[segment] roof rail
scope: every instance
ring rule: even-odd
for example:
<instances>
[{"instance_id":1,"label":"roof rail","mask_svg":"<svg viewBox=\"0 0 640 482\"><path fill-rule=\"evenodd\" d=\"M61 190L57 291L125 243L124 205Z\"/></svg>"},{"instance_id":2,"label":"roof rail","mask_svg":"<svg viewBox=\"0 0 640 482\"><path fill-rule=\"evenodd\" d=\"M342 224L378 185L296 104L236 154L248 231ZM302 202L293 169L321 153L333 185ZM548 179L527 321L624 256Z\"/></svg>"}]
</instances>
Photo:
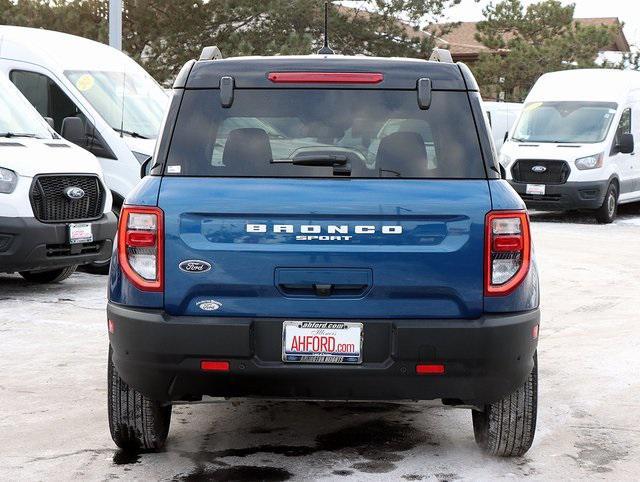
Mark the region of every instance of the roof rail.
<instances>
[{"instance_id":1,"label":"roof rail","mask_svg":"<svg viewBox=\"0 0 640 482\"><path fill-rule=\"evenodd\" d=\"M223 58L220 49L216 46L205 46L203 49L199 58L199 60L220 60Z\"/></svg>"},{"instance_id":2,"label":"roof rail","mask_svg":"<svg viewBox=\"0 0 640 482\"><path fill-rule=\"evenodd\" d=\"M429 60L433 61L449 63L453 63L451 52L449 50L440 48L434 48L430 57Z\"/></svg>"}]
</instances>

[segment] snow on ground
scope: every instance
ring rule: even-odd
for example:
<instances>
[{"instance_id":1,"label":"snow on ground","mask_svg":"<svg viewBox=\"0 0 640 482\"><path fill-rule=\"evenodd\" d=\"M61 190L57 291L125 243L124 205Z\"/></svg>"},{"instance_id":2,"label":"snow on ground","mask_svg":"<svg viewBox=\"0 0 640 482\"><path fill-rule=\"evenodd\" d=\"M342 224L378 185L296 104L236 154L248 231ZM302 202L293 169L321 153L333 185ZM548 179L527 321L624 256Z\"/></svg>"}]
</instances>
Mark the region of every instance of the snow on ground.
<instances>
[{"instance_id":1,"label":"snow on ground","mask_svg":"<svg viewBox=\"0 0 640 482\"><path fill-rule=\"evenodd\" d=\"M534 213L533 233L542 282L543 316L540 350L540 396L539 427L534 445L525 458L495 459L482 455L473 442L470 413L466 410L446 409L435 403L382 404L342 404L289 402L231 401L175 407L169 441L164 453L131 456L116 450L109 437L106 410L106 368L107 344L105 312L106 278L79 273L63 283L44 287L27 284L17 276L0 276L0 480L101 480L116 479L211 480L446 480L520 478L540 480L587 479L636 480L640 471L640 370L640 206L622 209L620 220L609 226L596 225L589 217Z\"/></svg>"}]
</instances>

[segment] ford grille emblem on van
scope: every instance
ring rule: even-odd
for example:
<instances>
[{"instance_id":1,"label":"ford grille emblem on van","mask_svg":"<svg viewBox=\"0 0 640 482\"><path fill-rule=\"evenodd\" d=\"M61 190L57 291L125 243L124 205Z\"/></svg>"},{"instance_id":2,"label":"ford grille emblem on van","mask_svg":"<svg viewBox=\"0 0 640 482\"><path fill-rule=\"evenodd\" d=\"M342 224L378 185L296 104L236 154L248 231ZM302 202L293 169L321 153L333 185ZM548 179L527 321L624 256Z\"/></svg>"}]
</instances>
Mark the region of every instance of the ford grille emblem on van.
<instances>
[{"instance_id":1,"label":"ford grille emblem on van","mask_svg":"<svg viewBox=\"0 0 640 482\"><path fill-rule=\"evenodd\" d=\"M221 308L223 304L214 300L201 300L203 301L198 301L196 304L197 307L204 311L215 311Z\"/></svg>"},{"instance_id":2,"label":"ford grille emblem on van","mask_svg":"<svg viewBox=\"0 0 640 482\"><path fill-rule=\"evenodd\" d=\"M85 195L85 191L79 187L73 186L74 187L69 187L64 190L64 194L70 199L73 200L77 200L82 199Z\"/></svg>"},{"instance_id":3,"label":"ford grille emblem on van","mask_svg":"<svg viewBox=\"0 0 640 482\"><path fill-rule=\"evenodd\" d=\"M385 235L395 235L402 234L403 230L402 226L396 225L385 225L378 227L374 225L357 225L353 226L345 225L328 225L324 227L320 225L301 225L297 226L288 224L275 224L270 226L266 224L246 224L246 232L256 234L262 233L287 234L295 234L296 241L349 241L353 239L353 235L373 235L379 233Z\"/></svg>"},{"instance_id":4,"label":"ford grille emblem on van","mask_svg":"<svg viewBox=\"0 0 640 482\"><path fill-rule=\"evenodd\" d=\"M542 173L546 172L547 168L544 166L540 165L536 165L531 168L531 171L538 173Z\"/></svg>"},{"instance_id":5,"label":"ford grille emblem on van","mask_svg":"<svg viewBox=\"0 0 640 482\"><path fill-rule=\"evenodd\" d=\"M185 272L192 273L200 273L208 271L212 268L211 264L205 261L199 260L184 260L179 265L179 269Z\"/></svg>"}]
</instances>

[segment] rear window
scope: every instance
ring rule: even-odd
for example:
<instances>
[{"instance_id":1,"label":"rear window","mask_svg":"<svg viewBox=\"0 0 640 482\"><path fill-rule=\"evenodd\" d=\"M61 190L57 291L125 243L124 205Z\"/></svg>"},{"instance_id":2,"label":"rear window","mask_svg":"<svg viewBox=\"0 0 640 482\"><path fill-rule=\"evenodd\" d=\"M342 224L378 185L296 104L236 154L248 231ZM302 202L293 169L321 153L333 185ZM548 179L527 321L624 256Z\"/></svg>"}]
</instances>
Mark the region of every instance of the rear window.
<instances>
[{"instance_id":1,"label":"rear window","mask_svg":"<svg viewBox=\"0 0 640 482\"><path fill-rule=\"evenodd\" d=\"M222 108L218 90L186 90L177 119L165 171L168 175L224 177L323 177L346 176L353 178L486 178L485 172L468 98L465 92L434 91L429 110L419 110L416 91L303 89L236 89L233 105L229 108Z\"/></svg>"}]
</instances>

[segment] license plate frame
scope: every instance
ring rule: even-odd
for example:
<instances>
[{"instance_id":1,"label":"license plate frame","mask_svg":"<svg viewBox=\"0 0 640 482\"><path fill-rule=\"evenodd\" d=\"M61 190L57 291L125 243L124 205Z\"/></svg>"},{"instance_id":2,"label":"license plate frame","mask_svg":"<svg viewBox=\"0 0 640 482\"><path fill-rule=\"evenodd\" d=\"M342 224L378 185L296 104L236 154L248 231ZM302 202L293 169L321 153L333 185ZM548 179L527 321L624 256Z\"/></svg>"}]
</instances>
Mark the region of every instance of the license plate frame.
<instances>
[{"instance_id":1,"label":"license plate frame","mask_svg":"<svg viewBox=\"0 0 640 482\"><path fill-rule=\"evenodd\" d=\"M282 361L286 363L307 363L341 365L354 365L362 363L363 336L363 322L329 321L287 320L282 323ZM286 337L288 333L292 336L299 336L303 333L307 336L321 338L316 342L321 349L315 350L308 350L297 352L293 350L294 339ZM328 338L333 336L334 342L333 350L322 350L322 348L331 348ZM346 352L337 348L352 346L358 350ZM290 346L286 345L291 340ZM338 341L336 335L340 335ZM311 343L315 342L312 338Z\"/></svg>"},{"instance_id":2,"label":"license plate frame","mask_svg":"<svg viewBox=\"0 0 640 482\"><path fill-rule=\"evenodd\" d=\"M527 184L526 187L526 194L544 196L546 193L546 185L544 184Z\"/></svg>"},{"instance_id":3,"label":"license plate frame","mask_svg":"<svg viewBox=\"0 0 640 482\"><path fill-rule=\"evenodd\" d=\"M92 223L72 223L68 225L68 236L70 244L78 244L90 242L93 242L93 238Z\"/></svg>"}]
</instances>

